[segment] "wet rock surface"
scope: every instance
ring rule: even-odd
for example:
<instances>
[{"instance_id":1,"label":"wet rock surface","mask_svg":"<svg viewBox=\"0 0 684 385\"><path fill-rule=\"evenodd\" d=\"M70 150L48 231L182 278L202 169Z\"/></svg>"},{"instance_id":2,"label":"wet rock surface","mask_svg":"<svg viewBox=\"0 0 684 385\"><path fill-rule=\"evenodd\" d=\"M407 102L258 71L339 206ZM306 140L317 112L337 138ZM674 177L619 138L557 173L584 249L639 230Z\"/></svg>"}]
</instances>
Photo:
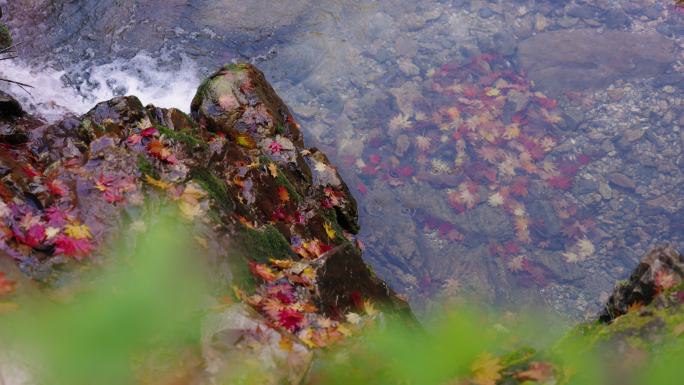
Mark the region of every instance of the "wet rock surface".
<instances>
[{"instance_id":1,"label":"wet rock surface","mask_svg":"<svg viewBox=\"0 0 684 385\"><path fill-rule=\"evenodd\" d=\"M356 203L338 172L323 153L314 148L305 149L299 125L257 68L247 64L228 65L207 79L195 95L191 116L178 110L143 106L135 96L120 97L99 104L84 116L71 116L51 125L12 107L1 109L0 125L14 134L0 136L0 170L2 174L0 210L3 249L0 297L16 296L27 287L39 286L48 291L78 286L82 273L103 268L111 261L111 251L120 242L119 231L124 228L143 234L152 223L145 222L145 216L166 205L178 206L181 224L187 228L211 273L206 278L217 298L233 294L238 302L209 317L203 331L206 376L224 372L234 356L242 354L259 356L272 369L265 383L278 383L285 378L296 384L307 371L315 349L343 340L382 310L390 317L411 319L409 307L369 270L353 235L359 230ZM264 332L258 349L245 347L244 338ZM5 103L16 107L16 101L4 94Z\"/></svg>"}]
</instances>

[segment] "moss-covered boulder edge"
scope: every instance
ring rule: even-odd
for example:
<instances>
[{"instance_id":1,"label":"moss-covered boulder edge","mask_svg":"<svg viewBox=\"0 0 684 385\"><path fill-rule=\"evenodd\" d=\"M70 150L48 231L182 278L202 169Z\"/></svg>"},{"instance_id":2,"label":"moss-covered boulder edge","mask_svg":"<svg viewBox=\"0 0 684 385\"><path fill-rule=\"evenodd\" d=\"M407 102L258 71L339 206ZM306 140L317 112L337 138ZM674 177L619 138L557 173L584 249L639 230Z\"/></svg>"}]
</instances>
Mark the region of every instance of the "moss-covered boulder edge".
<instances>
[{"instance_id":1,"label":"moss-covered boulder edge","mask_svg":"<svg viewBox=\"0 0 684 385\"><path fill-rule=\"evenodd\" d=\"M221 310L211 314L205 334L209 336L200 350L206 368L235 364L218 358L229 353L212 345L210 336L231 331L248 334L258 331L266 336L261 350L235 342L230 354L258 355L265 365L279 368L268 372L275 384L285 377L301 377L308 371L314 350L334 345L361 331L364 325L382 316L414 323L409 307L378 279L364 262L354 235L359 231L356 202L334 166L318 148L305 148L303 137L294 117L257 68L248 64L230 64L215 72L198 88L189 115L177 109L145 106L134 96L118 97L99 104L83 116L68 116L52 125L19 109L1 108L0 119L2 126L0 159L3 175L0 185L0 226L3 232L2 257L8 267L4 272L16 285L1 294L7 301L23 292L22 283L51 291L77 286L83 273L104 267L117 255L111 251L134 243L120 234L124 228L144 235L151 216L171 205L178 208L179 222L197 244L198 256L211 267L206 279ZM286 365L296 360L300 365Z\"/></svg>"}]
</instances>

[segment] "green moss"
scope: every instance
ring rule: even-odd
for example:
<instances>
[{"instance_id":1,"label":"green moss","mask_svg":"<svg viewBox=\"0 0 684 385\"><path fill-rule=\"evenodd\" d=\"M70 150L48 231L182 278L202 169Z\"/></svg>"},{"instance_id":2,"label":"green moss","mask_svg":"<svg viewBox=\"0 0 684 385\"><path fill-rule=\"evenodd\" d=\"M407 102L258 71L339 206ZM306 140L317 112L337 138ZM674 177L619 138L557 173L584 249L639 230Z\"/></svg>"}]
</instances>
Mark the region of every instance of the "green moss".
<instances>
[{"instance_id":1,"label":"green moss","mask_svg":"<svg viewBox=\"0 0 684 385\"><path fill-rule=\"evenodd\" d=\"M208 193L220 210L221 210L225 213L233 212L237 206L231 197L225 182L213 174L206 168L198 168L193 170L191 174L193 179L197 181Z\"/></svg>"},{"instance_id":2,"label":"green moss","mask_svg":"<svg viewBox=\"0 0 684 385\"><path fill-rule=\"evenodd\" d=\"M154 166L146 157L145 155L141 154L138 157L137 164L138 168L142 175L149 175L155 179L159 179L159 175Z\"/></svg>"},{"instance_id":3,"label":"green moss","mask_svg":"<svg viewBox=\"0 0 684 385\"><path fill-rule=\"evenodd\" d=\"M201 138L197 136L190 130L178 130L180 131L173 130L165 126L157 124L155 126L159 131L163 135L178 142L183 143L193 148L200 147L206 147L207 145Z\"/></svg>"},{"instance_id":4,"label":"green moss","mask_svg":"<svg viewBox=\"0 0 684 385\"><path fill-rule=\"evenodd\" d=\"M4 49L9 47L13 44L13 40L10 32L8 28L5 24L1 23L0 24L0 49Z\"/></svg>"},{"instance_id":5,"label":"green moss","mask_svg":"<svg viewBox=\"0 0 684 385\"><path fill-rule=\"evenodd\" d=\"M238 242L249 247L247 251L249 260L263 263L268 261L270 258L279 259L292 259L297 257L292 250L288 241L279 230L270 224L259 230L251 229L245 227L238 236Z\"/></svg>"}]
</instances>

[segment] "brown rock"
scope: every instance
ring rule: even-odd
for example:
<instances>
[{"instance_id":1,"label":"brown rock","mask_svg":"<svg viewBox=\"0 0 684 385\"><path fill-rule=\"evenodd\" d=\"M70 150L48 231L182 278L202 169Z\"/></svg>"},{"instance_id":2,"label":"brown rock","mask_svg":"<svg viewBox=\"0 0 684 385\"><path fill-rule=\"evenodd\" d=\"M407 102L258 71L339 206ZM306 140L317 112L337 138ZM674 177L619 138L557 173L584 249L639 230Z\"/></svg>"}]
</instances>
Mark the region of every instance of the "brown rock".
<instances>
[{"instance_id":1,"label":"brown rock","mask_svg":"<svg viewBox=\"0 0 684 385\"><path fill-rule=\"evenodd\" d=\"M634 190L636 187L636 183L629 177L623 174L619 173L611 173L608 177L609 181L612 185L624 188L630 190Z\"/></svg>"},{"instance_id":2,"label":"brown rock","mask_svg":"<svg viewBox=\"0 0 684 385\"><path fill-rule=\"evenodd\" d=\"M673 42L656 33L636 33L615 30L600 32L594 29L582 29L578 30L560 30L540 33L524 41L519 45L518 56L519 62L536 84L549 93L557 95L569 89L588 89L604 87L618 79L638 78L652 76L662 72L675 59Z\"/></svg>"}]
</instances>

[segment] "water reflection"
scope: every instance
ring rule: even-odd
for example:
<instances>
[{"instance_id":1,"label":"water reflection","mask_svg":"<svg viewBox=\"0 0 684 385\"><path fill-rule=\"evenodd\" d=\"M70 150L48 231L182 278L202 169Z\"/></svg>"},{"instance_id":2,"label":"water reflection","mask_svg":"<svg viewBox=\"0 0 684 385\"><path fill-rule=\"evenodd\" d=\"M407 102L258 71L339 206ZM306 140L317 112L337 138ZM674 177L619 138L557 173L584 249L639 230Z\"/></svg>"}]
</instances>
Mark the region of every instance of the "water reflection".
<instances>
[{"instance_id":1,"label":"water reflection","mask_svg":"<svg viewBox=\"0 0 684 385\"><path fill-rule=\"evenodd\" d=\"M590 314L616 280L624 277L651 246L668 241L684 250L682 149L684 118L682 94L684 11L666 2L640 1L606 2L602 1L570 2L522 0L501 3L480 1L326 1L250 2L228 1L90 1L69 3L37 1L33 7L9 4L14 26L30 37L24 54L41 60L54 59L68 70L75 64L129 57L143 48L155 56L188 54L205 72L228 60L246 59L257 62L301 120L310 142L323 148L337 164L361 204L362 239L368 259L380 275L424 310L437 298L473 295L488 303L513 306L545 301L564 314Z\"/></svg>"}]
</instances>

